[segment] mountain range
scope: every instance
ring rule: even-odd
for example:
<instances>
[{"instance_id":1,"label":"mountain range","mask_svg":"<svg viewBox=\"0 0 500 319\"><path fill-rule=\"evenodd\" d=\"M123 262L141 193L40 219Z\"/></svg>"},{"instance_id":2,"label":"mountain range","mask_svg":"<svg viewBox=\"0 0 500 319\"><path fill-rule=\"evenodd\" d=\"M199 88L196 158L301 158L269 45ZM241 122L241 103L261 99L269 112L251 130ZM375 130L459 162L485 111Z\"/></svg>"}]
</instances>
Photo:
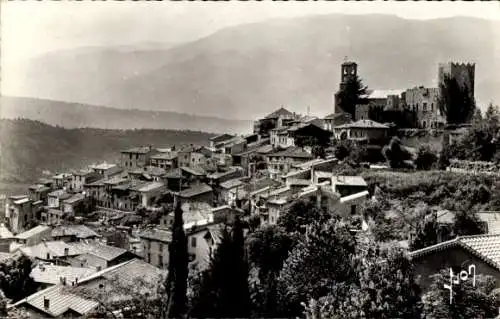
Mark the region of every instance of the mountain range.
<instances>
[{"instance_id":1,"label":"mountain range","mask_svg":"<svg viewBox=\"0 0 500 319\"><path fill-rule=\"evenodd\" d=\"M202 132L191 131L157 130L108 130L91 128L69 129L48 125L42 122L24 119L0 119L0 184L5 183L32 183L42 176L43 171L47 170L53 173L75 169L81 169L91 164L105 162L116 162L119 158L121 150L142 145L149 145L159 148L185 144L208 145L209 139L215 135Z\"/></svg>"},{"instance_id":2,"label":"mountain range","mask_svg":"<svg viewBox=\"0 0 500 319\"><path fill-rule=\"evenodd\" d=\"M338 87L340 76L340 65L346 56L359 64L359 73L365 85L373 89L402 89L420 85L436 86L438 62L457 61L476 63L476 98L481 108L491 100L500 101L500 73L492 71L500 69L500 56L496 39L500 38L500 22L466 17L445 18L429 20L410 20L388 15L352 15L328 14L273 20L225 28L198 40L180 44L152 45L144 47L78 49L49 53L32 60L19 70L22 82L15 95L114 107L124 109L166 111L234 119L252 119L266 114L283 105L294 111L303 113L310 107L311 112L321 116L333 112L332 95Z\"/></svg>"},{"instance_id":3,"label":"mountain range","mask_svg":"<svg viewBox=\"0 0 500 319\"><path fill-rule=\"evenodd\" d=\"M225 132L238 134L252 132L252 121L234 120L229 120L213 117L192 115L181 113L162 111L132 110L106 107L41 99L4 96L0 96L0 118L10 119L23 118L40 121L52 125L68 128L132 129L159 129L200 131L214 133L221 133Z\"/></svg>"}]
</instances>

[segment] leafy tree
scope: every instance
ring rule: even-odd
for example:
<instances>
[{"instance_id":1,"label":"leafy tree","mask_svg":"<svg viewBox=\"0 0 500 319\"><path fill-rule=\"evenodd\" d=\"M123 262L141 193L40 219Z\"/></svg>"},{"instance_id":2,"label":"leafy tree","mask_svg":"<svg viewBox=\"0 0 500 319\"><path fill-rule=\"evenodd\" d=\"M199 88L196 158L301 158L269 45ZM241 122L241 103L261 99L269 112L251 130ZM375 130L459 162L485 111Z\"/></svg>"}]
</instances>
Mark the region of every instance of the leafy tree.
<instances>
[{"instance_id":1,"label":"leafy tree","mask_svg":"<svg viewBox=\"0 0 500 319\"><path fill-rule=\"evenodd\" d=\"M256 280L252 283L254 312L257 317L279 317L276 295L277 278L285 260L296 241L295 238L285 231L282 227L275 225L267 225L250 234L247 240L247 244L249 255L249 261L256 271Z\"/></svg>"},{"instance_id":2,"label":"leafy tree","mask_svg":"<svg viewBox=\"0 0 500 319\"><path fill-rule=\"evenodd\" d=\"M233 227L233 237L232 239L233 243L234 257L233 281L235 286L233 293L229 296L231 297L228 301L232 304L234 311L234 315L237 317L248 317L250 313L250 295L248 279L249 271L248 258L245 247L245 240L243 230L243 225L239 217L236 217Z\"/></svg>"},{"instance_id":3,"label":"leafy tree","mask_svg":"<svg viewBox=\"0 0 500 319\"><path fill-rule=\"evenodd\" d=\"M350 151L346 144L344 143L340 143L335 147L334 152L335 157L339 160L343 160L350 155Z\"/></svg>"},{"instance_id":4,"label":"leafy tree","mask_svg":"<svg viewBox=\"0 0 500 319\"><path fill-rule=\"evenodd\" d=\"M453 229L454 233L458 236L462 236L483 234L486 232L485 228L482 222L474 211L460 211L455 214Z\"/></svg>"},{"instance_id":5,"label":"leafy tree","mask_svg":"<svg viewBox=\"0 0 500 319\"><path fill-rule=\"evenodd\" d=\"M190 316L197 318L240 318L249 316L249 297L247 259L245 255L242 229L237 219L233 227L232 236L227 228L223 229L221 242L216 250L208 268L200 274L194 287L192 302L192 306Z\"/></svg>"},{"instance_id":6,"label":"leafy tree","mask_svg":"<svg viewBox=\"0 0 500 319\"><path fill-rule=\"evenodd\" d=\"M406 166L404 162L412 158L411 154L402 144L400 139L396 137L393 137L388 145L383 148L383 152L384 156L389 163L391 168L402 168Z\"/></svg>"},{"instance_id":7,"label":"leafy tree","mask_svg":"<svg viewBox=\"0 0 500 319\"><path fill-rule=\"evenodd\" d=\"M278 220L278 224L285 229L285 231L290 233L297 232L303 234L305 233L306 227L314 221L329 219L329 215L324 212L316 207L315 203L311 201L297 201L292 204L289 210L282 215Z\"/></svg>"},{"instance_id":8,"label":"leafy tree","mask_svg":"<svg viewBox=\"0 0 500 319\"><path fill-rule=\"evenodd\" d=\"M478 123L482 121L483 120L483 116L480 108L476 107L474 111L473 119L473 123Z\"/></svg>"},{"instance_id":9,"label":"leafy tree","mask_svg":"<svg viewBox=\"0 0 500 319\"><path fill-rule=\"evenodd\" d=\"M345 112L350 114L353 119L355 118L355 109L357 104L359 104L361 97L367 93L367 87L363 85L362 80L356 76L356 78L352 78L347 81L341 88L338 92L337 96L339 103L340 108Z\"/></svg>"},{"instance_id":10,"label":"leafy tree","mask_svg":"<svg viewBox=\"0 0 500 319\"><path fill-rule=\"evenodd\" d=\"M332 219L326 222L314 222L308 227L306 236L295 246L285 262L279 276L277 289L281 313L281 317L290 317L300 315L302 309L300 304L307 301L311 297L317 299L328 294L331 288L340 282L350 283L355 276L354 270L351 266L352 258L354 254L356 242L347 225L339 221Z\"/></svg>"},{"instance_id":11,"label":"leafy tree","mask_svg":"<svg viewBox=\"0 0 500 319\"><path fill-rule=\"evenodd\" d=\"M172 227L172 241L169 246L169 258L168 273L166 285L166 289L168 296L168 300L166 312L166 317L179 318L185 316L187 309L187 281L189 272L188 267L187 237L184 231L181 204L179 199L174 214L174 221Z\"/></svg>"},{"instance_id":12,"label":"leafy tree","mask_svg":"<svg viewBox=\"0 0 500 319\"><path fill-rule=\"evenodd\" d=\"M32 269L32 261L28 258L24 256L20 256L20 257L6 262L0 263L0 290L2 290L7 298L11 299L15 302L35 292L37 287L37 286L30 274Z\"/></svg>"},{"instance_id":13,"label":"leafy tree","mask_svg":"<svg viewBox=\"0 0 500 319\"><path fill-rule=\"evenodd\" d=\"M429 147L425 146L421 146L423 147L420 147L417 154L417 158L415 160L415 164L418 170L428 170L432 168L437 161L437 157L435 153L431 151Z\"/></svg>"},{"instance_id":14,"label":"leafy tree","mask_svg":"<svg viewBox=\"0 0 500 319\"><path fill-rule=\"evenodd\" d=\"M490 127L498 128L500 123L500 111L498 107L492 103L490 103L485 113L485 120Z\"/></svg>"},{"instance_id":15,"label":"leafy tree","mask_svg":"<svg viewBox=\"0 0 500 319\"><path fill-rule=\"evenodd\" d=\"M450 285L450 274L448 268L433 276L433 281L428 291L422 296L422 300L425 314L425 318L442 318L457 319L480 318L494 318L498 313L499 302L494 293L495 281L491 276L475 275L475 288L472 284L472 280L461 281L460 284L453 285L453 298L450 304L450 294L449 290L443 288L445 284Z\"/></svg>"},{"instance_id":16,"label":"leafy tree","mask_svg":"<svg viewBox=\"0 0 500 319\"><path fill-rule=\"evenodd\" d=\"M469 91L466 86L462 87L455 78L445 75L443 82L439 84L440 96L438 101L438 105L441 112L445 117L448 124L457 125L467 123L472 119L475 109L475 102L469 95Z\"/></svg>"},{"instance_id":17,"label":"leafy tree","mask_svg":"<svg viewBox=\"0 0 500 319\"><path fill-rule=\"evenodd\" d=\"M421 318L422 310L420 298L420 291L412 263L400 250L393 248L387 251L370 244L365 251L358 252L355 264L357 277L354 283L348 287L339 283L327 296L322 298L314 305L316 309L306 306L306 313L315 313L317 318L354 318L358 319L379 318Z\"/></svg>"},{"instance_id":18,"label":"leafy tree","mask_svg":"<svg viewBox=\"0 0 500 319\"><path fill-rule=\"evenodd\" d=\"M7 303L8 303L6 298L2 290L0 290L0 317L3 318L7 317Z\"/></svg>"},{"instance_id":19,"label":"leafy tree","mask_svg":"<svg viewBox=\"0 0 500 319\"><path fill-rule=\"evenodd\" d=\"M410 243L410 250L416 250L430 246L438 243L438 227L437 222L435 218L424 219L424 220L418 227L416 233L414 237Z\"/></svg>"}]
</instances>

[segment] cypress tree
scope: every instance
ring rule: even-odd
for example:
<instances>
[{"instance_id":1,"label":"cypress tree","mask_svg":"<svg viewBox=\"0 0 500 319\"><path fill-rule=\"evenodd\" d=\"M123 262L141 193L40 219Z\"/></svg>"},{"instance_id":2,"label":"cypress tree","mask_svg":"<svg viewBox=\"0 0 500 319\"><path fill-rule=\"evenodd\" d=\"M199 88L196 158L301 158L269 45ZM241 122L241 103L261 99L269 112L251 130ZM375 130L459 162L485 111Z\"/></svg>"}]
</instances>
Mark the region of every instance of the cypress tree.
<instances>
[{"instance_id":1,"label":"cypress tree","mask_svg":"<svg viewBox=\"0 0 500 319\"><path fill-rule=\"evenodd\" d=\"M183 224L182 211L180 201L178 201L174 214L174 220L172 228L172 240L169 246L169 258L168 273L166 287L168 298L166 313L166 318L181 318L186 314L187 308L187 294L188 264L187 237L184 231Z\"/></svg>"},{"instance_id":2,"label":"cypress tree","mask_svg":"<svg viewBox=\"0 0 500 319\"><path fill-rule=\"evenodd\" d=\"M215 252L208 269L203 272L201 276L201 282L194 292L193 307L191 314L193 317L218 318L238 318L249 317L250 311L250 297L248 281L248 265L244 245L244 238L242 225L239 219L236 219L231 233L226 228L223 230L221 242Z\"/></svg>"}]
</instances>

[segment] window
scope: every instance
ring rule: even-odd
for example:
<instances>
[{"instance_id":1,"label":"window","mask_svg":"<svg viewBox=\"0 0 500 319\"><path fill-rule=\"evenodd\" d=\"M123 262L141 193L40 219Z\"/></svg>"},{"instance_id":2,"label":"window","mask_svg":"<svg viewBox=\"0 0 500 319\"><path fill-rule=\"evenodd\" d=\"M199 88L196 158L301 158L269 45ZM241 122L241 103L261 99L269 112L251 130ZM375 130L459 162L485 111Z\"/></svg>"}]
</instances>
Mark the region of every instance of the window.
<instances>
[{"instance_id":1,"label":"window","mask_svg":"<svg viewBox=\"0 0 500 319\"><path fill-rule=\"evenodd\" d=\"M160 253L158 256L158 263L160 268L163 267L163 257Z\"/></svg>"},{"instance_id":2,"label":"window","mask_svg":"<svg viewBox=\"0 0 500 319\"><path fill-rule=\"evenodd\" d=\"M351 205L351 215L355 215L356 213L356 205Z\"/></svg>"},{"instance_id":3,"label":"window","mask_svg":"<svg viewBox=\"0 0 500 319\"><path fill-rule=\"evenodd\" d=\"M148 264L151 260L151 255L149 252L146 256L146 262L148 262Z\"/></svg>"},{"instance_id":4,"label":"window","mask_svg":"<svg viewBox=\"0 0 500 319\"><path fill-rule=\"evenodd\" d=\"M196 237L192 237L191 240L191 245L193 248L196 247Z\"/></svg>"},{"instance_id":5,"label":"window","mask_svg":"<svg viewBox=\"0 0 500 319\"><path fill-rule=\"evenodd\" d=\"M139 158L139 154L136 154L136 157L135 157L137 161Z\"/></svg>"},{"instance_id":6,"label":"window","mask_svg":"<svg viewBox=\"0 0 500 319\"><path fill-rule=\"evenodd\" d=\"M431 103L431 111L433 111L434 107L434 103Z\"/></svg>"},{"instance_id":7,"label":"window","mask_svg":"<svg viewBox=\"0 0 500 319\"><path fill-rule=\"evenodd\" d=\"M129 154L129 159L132 160L132 154Z\"/></svg>"},{"instance_id":8,"label":"window","mask_svg":"<svg viewBox=\"0 0 500 319\"><path fill-rule=\"evenodd\" d=\"M424 112L427 111L427 104L425 101L423 104L423 110Z\"/></svg>"},{"instance_id":9,"label":"window","mask_svg":"<svg viewBox=\"0 0 500 319\"><path fill-rule=\"evenodd\" d=\"M159 245L159 252L162 253L163 251L163 245L161 242Z\"/></svg>"}]
</instances>

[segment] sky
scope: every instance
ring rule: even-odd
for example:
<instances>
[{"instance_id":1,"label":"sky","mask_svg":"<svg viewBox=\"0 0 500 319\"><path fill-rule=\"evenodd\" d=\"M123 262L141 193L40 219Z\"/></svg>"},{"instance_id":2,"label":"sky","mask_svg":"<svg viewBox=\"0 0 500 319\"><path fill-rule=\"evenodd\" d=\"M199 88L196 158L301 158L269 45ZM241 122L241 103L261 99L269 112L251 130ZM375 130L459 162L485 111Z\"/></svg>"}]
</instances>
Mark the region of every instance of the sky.
<instances>
[{"instance_id":1,"label":"sky","mask_svg":"<svg viewBox=\"0 0 500 319\"><path fill-rule=\"evenodd\" d=\"M130 45L146 42L158 42L173 43L189 41L208 35L224 27L244 23L250 23L268 19L292 17L314 14L342 13L347 14L367 14L372 13L391 14L410 19L428 19L455 16L469 16L500 20L500 2L492 2L382 2L378 1L370 2L275 2L271 1L255 2L198 2L111 1L3 1L1 13L1 55L2 68L14 66L31 58L51 51L91 46Z\"/></svg>"}]
</instances>

